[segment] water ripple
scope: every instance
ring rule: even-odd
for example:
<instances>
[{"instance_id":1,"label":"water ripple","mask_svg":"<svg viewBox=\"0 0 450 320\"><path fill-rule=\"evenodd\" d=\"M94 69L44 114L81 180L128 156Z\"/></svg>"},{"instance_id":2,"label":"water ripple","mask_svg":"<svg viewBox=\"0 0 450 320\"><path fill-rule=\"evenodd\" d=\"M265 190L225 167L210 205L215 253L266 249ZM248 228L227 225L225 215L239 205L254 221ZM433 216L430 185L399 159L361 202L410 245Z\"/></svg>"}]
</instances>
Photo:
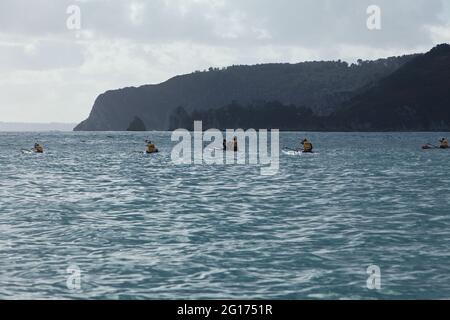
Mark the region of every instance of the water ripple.
<instances>
[{"instance_id":1,"label":"water ripple","mask_svg":"<svg viewBox=\"0 0 450 320\"><path fill-rule=\"evenodd\" d=\"M18 134L8 133L0 135L0 283L0 298L111 299L237 298L250 299L347 299L446 298L450 297L450 217L449 204L450 178L448 174L450 153L438 150L422 151L419 145L436 137L432 134L363 134L309 133L318 151L315 155L290 156L282 153L279 174L269 177L259 176L259 166L176 166L170 163L171 142L169 133L150 133L162 152L154 157L134 152L141 149L146 134L114 133ZM382 269L382 290L374 292L366 288L366 268L373 263ZM67 267L75 264L82 270L82 291L71 291L66 287ZM44 155L23 155L19 150L33 144L37 139L49 150ZM285 133L281 135L283 145L293 145L306 134Z\"/></svg>"}]
</instances>

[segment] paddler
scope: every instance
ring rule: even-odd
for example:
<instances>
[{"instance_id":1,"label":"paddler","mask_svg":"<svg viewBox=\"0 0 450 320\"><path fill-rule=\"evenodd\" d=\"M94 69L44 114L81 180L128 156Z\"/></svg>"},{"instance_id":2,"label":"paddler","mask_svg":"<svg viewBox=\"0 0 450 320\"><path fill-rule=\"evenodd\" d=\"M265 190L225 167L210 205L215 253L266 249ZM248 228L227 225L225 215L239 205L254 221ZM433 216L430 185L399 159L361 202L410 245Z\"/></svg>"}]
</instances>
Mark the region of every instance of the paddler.
<instances>
[{"instance_id":1,"label":"paddler","mask_svg":"<svg viewBox=\"0 0 450 320\"><path fill-rule=\"evenodd\" d=\"M449 147L449 143L447 138L443 138L439 141L440 143L440 148L443 149L448 149Z\"/></svg>"},{"instance_id":2,"label":"paddler","mask_svg":"<svg viewBox=\"0 0 450 320\"><path fill-rule=\"evenodd\" d=\"M154 143L151 141L145 141L147 142L147 146L146 153L149 154L158 153L159 151L156 147Z\"/></svg>"},{"instance_id":3,"label":"paddler","mask_svg":"<svg viewBox=\"0 0 450 320\"><path fill-rule=\"evenodd\" d=\"M313 146L311 142L307 139L304 139L301 143L301 144L303 147L303 153L312 153L313 151Z\"/></svg>"},{"instance_id":4,"label":"paddler","mask_svg":"<svg viewBox=\"0 0 450 320\"><path fill-rule=\"evenodd\" d=\"M34 148L32 150L33 152L38 153L44 153L44 149L40 144L36 143L35 142Z\"/></svg>"}]
</instances>

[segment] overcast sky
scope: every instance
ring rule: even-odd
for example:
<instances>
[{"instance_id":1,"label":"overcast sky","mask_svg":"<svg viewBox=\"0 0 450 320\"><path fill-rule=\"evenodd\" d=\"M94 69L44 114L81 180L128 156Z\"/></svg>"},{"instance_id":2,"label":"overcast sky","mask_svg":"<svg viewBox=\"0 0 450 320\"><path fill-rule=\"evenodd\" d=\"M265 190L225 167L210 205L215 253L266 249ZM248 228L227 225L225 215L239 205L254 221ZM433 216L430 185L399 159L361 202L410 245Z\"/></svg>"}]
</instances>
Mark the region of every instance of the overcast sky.
<instances>
[{"instance_id":1,"label":"overcast sky","mask_svg":"<svg viewBox=\"0 0 450 320\"><path fill-rule=\"evenodd\" d=\"M98 94L110 89L161 82L173 76L212 67L220 67L235 64L252 64L270 62L298 62L308 60L342 60L370 59L428 50L436 44L450 41L450 8L448 0L203 0L32 0L0 0L0 121L43 122L79 122L87 117ZM378 5L381 10L381 30L368 30L367 25L367 9L369 5ZM71 4L80 7L81 29L77 30L73 12L66 13Z\"/></svg>"}]
</instances>

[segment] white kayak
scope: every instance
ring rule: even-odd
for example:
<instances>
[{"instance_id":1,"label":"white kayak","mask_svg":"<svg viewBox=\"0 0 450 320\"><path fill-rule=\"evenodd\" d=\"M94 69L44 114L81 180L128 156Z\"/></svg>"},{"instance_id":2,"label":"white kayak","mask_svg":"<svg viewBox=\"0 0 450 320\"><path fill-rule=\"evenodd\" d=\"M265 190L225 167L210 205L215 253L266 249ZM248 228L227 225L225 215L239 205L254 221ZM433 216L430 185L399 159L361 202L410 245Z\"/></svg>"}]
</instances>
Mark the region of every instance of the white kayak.
<instances>
[{"instance_id":1,"label":"white kayak","mask_svg":"<svg viewBox=\"0 0 450 320\"><path fill-rule=\"evenodd\" d=\"M282 153L286 155L293 156L310 155L317 155L317 153L313 152L306 152L306 153L301 150L285 149L287 148L283 149L282 148Z\"/></svg>"},{"instance_id":2,"label":"white kayak","mask_svg":"<svg viewBox=\"0 0 450 320\"><path fill-rule=\"evenodd\" d=\"M282 152L283 154L291 156L299 156L303 154L303 152L302 151L298 151L292 150L283 149Z\"/></svg>"}]
</instances>

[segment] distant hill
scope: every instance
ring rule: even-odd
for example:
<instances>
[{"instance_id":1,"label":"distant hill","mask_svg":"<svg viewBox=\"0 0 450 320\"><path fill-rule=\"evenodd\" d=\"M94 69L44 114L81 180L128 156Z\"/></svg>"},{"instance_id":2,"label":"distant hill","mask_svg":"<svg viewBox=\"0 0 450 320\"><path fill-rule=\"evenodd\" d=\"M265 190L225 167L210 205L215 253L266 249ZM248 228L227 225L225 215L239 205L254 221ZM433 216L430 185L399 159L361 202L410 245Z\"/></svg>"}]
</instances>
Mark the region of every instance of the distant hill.
<instances>
[{"instance_id":1,"label":"distant hill","mask_svg":"<svg viewBox=\"0 0 450 320\"><path fill-rule=\"evenodd\" d=\"M350 65L345 62L307 62L295 64L267 64L251 66L234 66L223 69L211 69L206 72L195 72L191 74L176 77L158 85L148 85L137 88L132 87L107 92L99 96L95 102L89 118L78 125L74 130L81 131L125 131L136 115L142 120L148 130L168 130L170 116L176 108L181 107L189 113L195 110L217 109L227 105L234 101L242 105L252 104L257 105L276 100L282 104L308 107L316 114L325 115L332 113L340 105L351 98L363 88L369 87L374 83L396 71L401 66L415 57L414 55L399 57L395 57L373 61L363 61Z\"/></svg>"},{"instance_id":2,"label":"distant hill","mask_svg":"<svg viewBox=\"0 0 450 320\"><path fill-rule=\"evenodd\" d=\"M77 124L63 123L14 123L0 122L0 131L7 132L32 132L41 131L39 132L48 131L72 131Z\"/></svg>"},{"instance_id":3,"label":"distant hill","mask_svg":"<svg viewBox=\"0 0 450 320\"><path fill-rule=\"evenodd\" d=\"M443 44L436 47L426 54L416 56L393 73L365 87L358 89L352 98L343 102L331 115L319 115L314 113L312 109L304 106L287 105L277 101L244 105L234 102L220 108L213 108L206 110L196 110L189 112L181 107L174 110L170 117L170 129L183 128L192 129L193 120L202 120L204 129L213 128L223 129L228 128L261 128L300 131L304 130L325 131L450 131L450 45Z\"/></svg>"},{"instance_id":4,"label":"distant hill","mask_svg":"<svg viewBox=\"0 0 450 320\"><path fill-rule=\"evenodd\" d=\"M352 98L333 114L328 125L328 129L374 131L396 131L400 130L429 131L450 131L450 45L444 43L434 48L429 52L413 59L392 74L380 80L376 84Z\"/></svg>"}]
</instances>

